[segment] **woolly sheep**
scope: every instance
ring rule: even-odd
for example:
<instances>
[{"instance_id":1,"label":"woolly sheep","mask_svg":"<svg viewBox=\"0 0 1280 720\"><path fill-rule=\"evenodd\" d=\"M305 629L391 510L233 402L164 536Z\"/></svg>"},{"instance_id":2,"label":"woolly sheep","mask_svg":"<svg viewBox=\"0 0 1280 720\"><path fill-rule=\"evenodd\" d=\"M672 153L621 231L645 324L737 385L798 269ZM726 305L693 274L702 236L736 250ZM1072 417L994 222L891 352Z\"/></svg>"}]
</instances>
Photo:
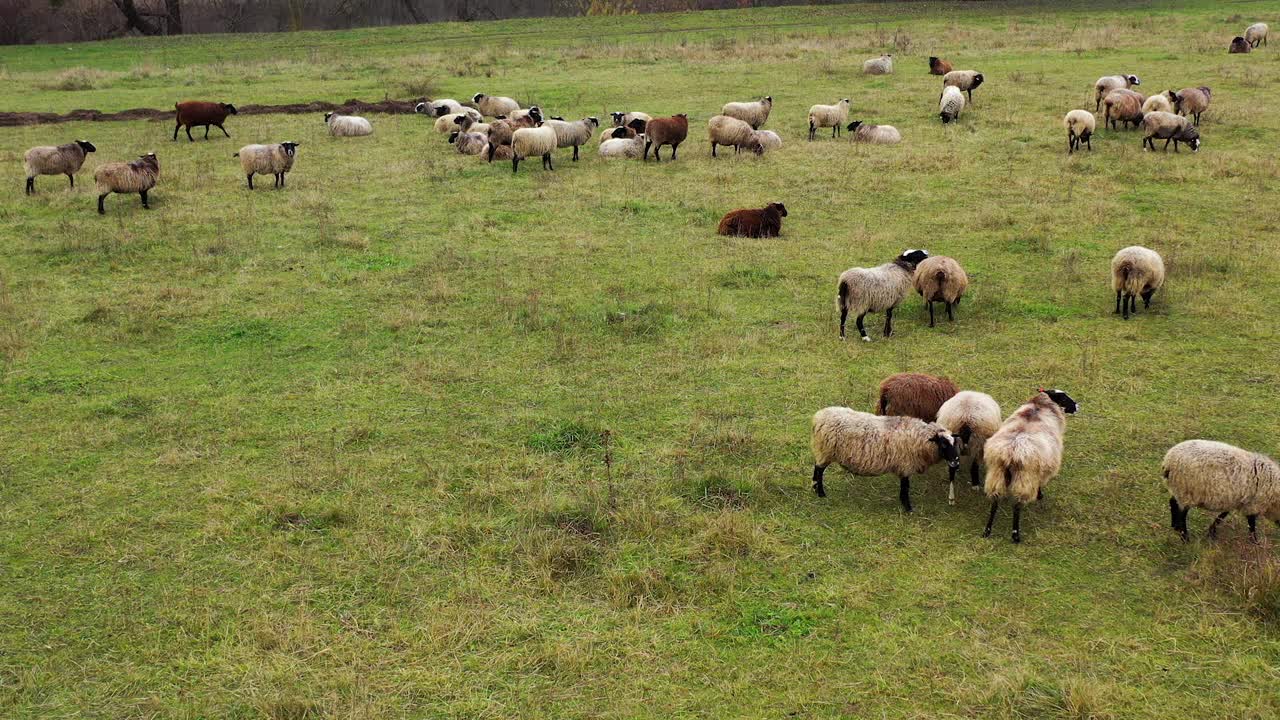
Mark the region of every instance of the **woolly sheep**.
<instances>
[{"instance_id":1,"label":"woolly sheep","mask_svg":"<svg viewBox=\"0 0 1280 720\"><path fill-rule=\"evenodd\" d=\"M634 128L613 126L602 129L597 137L600 144L612 139L631 139L640 134Z\"/></svg>"},{"instance_id":2,"label":"woolly sheep","mask_svg":"<svg viewBox=\"0 0 1280 720\"><path fill-rule=\"evenodd\" d=\"M1243 54L1251 52L1252 47L1244 37L1240 36L1236 36L1232 40L1229 46L1229 54Z\"/></svg>"},{"instance_id":3,"label":"woolly sheep","mask_svg":"<svg viewBox=\"0 0 1280 720\"><path fill-rule=\"evenodd\" d=\"M1104 109L1104 126L1112 129L1119 130L1119 123L1123 122L1128 126L1136 127L1141 123L1143 116L1142 105L1146 99L1141 94L1131 90L1123 89L1117 89L1109 93L1103 101Z\"/></svg>"},{"instance_id":4,"label":"woolly sheep","mask_svg":"<svg viewBox=\"0 0 1280 720\"><path fill-rule=\"evenodd\" d=\"M960 89L954 86L949 86L944 89L939 101L939 115L943 123L946 124L958 118L965 107L966 101Z\"/></svg>"},{"instance_id":5,"label":"woolly sheep","mask_svg":"<svg viewBox=\"0 0 1280 720\"><path fill-rule=\"evenodd\" d=\"M731 146L735 148L735 153L740 152L743 147L749 144L754 132L750 124L744 121L724 115L716 115L708 120L708 135L711 146L711 153L713 157L717 157L717 145Z\"/></svg>"},{"instance_id":6,"label":"woolly sheep","mask_svg":"<svg viewBox=\"0 0 1280 720\"><path fill-rule=\"evenodd\" d=\"M301 143L290 141L271 145L253 144L242 147L233 157L238 157L247 180L249 190L253 190L253 175L258 174L263 175L272 174L274 178L274 187L285 188L285 176L292 168L295 158L296 148Z\"/></svg>"},{"instance_id":7,"label":"woolly sheep","mask_svg":"<svg viewBox=\"0 0 1280 720\"><path fill-rule=\"evenodd\" d=\"M811 441L814 464L812 479L814 490L819 497L826 497L823 479L824 470L834 461L853 475L868 477L893 474L900 477L899 499L905 512L912 512L910 497L910 476L922 473L941 460L947 461L952 482L959 465L958 455L952 434L940 425L908 417L881 417L843 407L828 407L814 414Z\"/></svg>"},{"instance_id":8,"label":"woolly sheep","mask_svg":"<svg viewBox=\"0 0 1280 720\"><path fill-rule=\"evenodd\" d=\"M1138 76L1130 74L1105 76L1098 79L1095 83L1095 111L1100 110L1102 102L1111 91L1118 89L1128 89L1141 84Z\"/></svg>"},{"instance_id":9,"label":"woolly sheep","mask_svg":"<svg viewBox=\"0 0 1280 720\"><path fill-rule=\"evenodd\" d=\"M491 140L482 150L480 154L488 162L495 160L508 160L513 158L513 153L510 145L493 145Z\"/></svg>"},{"instance_id":10,"label":"woolly sheep","mask_svg":"<svg viewBox=\"0 0 1280 720\"><path fill-rule=\"evenodd\" d=\"M1063 122L1068 134L1068 140L1069 154L1071 154L1083 144L1091 151L1091 137L1096 128L1096 121L1092 113L1078 109L1067 112Z\"/></svg>"},{"instance_id":11,"label":"woolly sheep","mask_svg":"<svg viewBox=\"0 0 1280 720\"><path fill-rule=\"evenodd\" d=\"M655 162L660 162L660 148L664 145L670 145L672 149L671 160L675 160L678 147L688 136L688 115L683 113L669 117L646 120L645 131L647 142L644 152L643 159L647 160L649 149L653 147Z\"/></svg>"},{"instance_id":12,"label":"woolly sheep","mask_svg":"<svg viewBox=\"0 0 1280 720\"><path fill-rule=\"evenodd\" d=\"M1267 37L1269 33L1269 26L1265 23L1260 22L1253 24L1246 28L1244 36L1245 40L1254 48L1267 43Z\"/></svg>"},{"instance_id":13,"label":"woolly sheep","mask_svg":"<svg viewBox=\"0 0 1280 720\"><path fill-rule=\"evenodd\" d=\"M601 143L599 147L599 153L602 158L642 159L644 154L647 138L643 133L628 137L624 134L625 128L613 128L623 134L623 136L609 139Z\"/></svg>"},{"instance_id":14,"label":"woolly sheep","mask_svg":"<svg viewBox=\"0 0 1280 720\"><path fill-rule=\"evenodd\" d=\"M1165 277L1165 269L1161 256L1153 250L1140 246L1130 246L1122 249L1116 253L1111 262L1112 288L1116 293L1116 313L1121 314L1126 321L1131 312L1136 313L1136 296L1142 296L1145 308L1149 308L1151 297L1162 287Z\"/></svg>"},{"instance_id":15,"label":"woolly sheep","mask_svg":"<svg viewBox=\"0 0 1280 720\"><path fill-rule=\"evenodd\" d=\"M928 306L930 322L929 327L935 327L933 302L944 302L949 322L954 320L953 310L962 298L968 287L968 277L961 265L949 256L935 256L926 259L918 265L913 278L913 285Z\"/></svg>"},{"instance_id":16,"label":"woolly sheep","mask_svg":"<svg viewBox=\"0 0 1280 720\"><path fill-rule=\"evenodd\" d=\"M1184 542L1188 541L1187 515L1190 508L1195 507L1219 513L1208 529L1208 537L1216 537L1217 526L1233 510L1247 515L1251 541L1257 542L1256 523L1259 514L1280 525L1280 466L1272 458L1224 443L1200 439L1183 441L1172 447L1165 455L1162 464L1162 473L1171 496L1169 503L1173 529L1180 534Z\"/></svg>"},{"instance_id":17,"label":"woolly sheep","mask_svg":"<svg viewBox=\"0 0 1280 720\"><path fill-rule=\"evenodd\" d=\"M77 140L58 146L39 146L28 149L23 157L26 174L25 192L29 195L35 192L35 177L39 175L66 175L70 183L70 187L74 189L75 175L82 166L88 154L96 151L96 147L87 140Z\"/></svg>"},{"instance_id":18,"label":"woolly sheep","mask_svg":"<svg viewBox=\"0 0 1280 720\"><path fill-rule=\"evenodd\" d=\"M984 81L984 75L980 72L972 70L954 70L943 76L943 88L955 87L967 94L967 103L972 104L972 91L982 85Z\"/></svg>"},{"instance_id":19,"label":"woolly sheep","mask_svg":"<svg viewBox=\"0 0 1280 720\"><path fill-rule=\"evenodd\" d=\"M879 57L866 60L862 66L862 73L868 75L885 75L893 73L893 66L892 55L888 54L884 54Z\"/></svg>"},{"instance_id":20,"label":"woolly sheep","mask_svg":"<svg viewBox=\"0 0 1280 720\"><path fill-rule=\"evenodd\" d=\"M986 441L1000 428L1002 415L998 404L990 395L972 391L962 391L945 401L937 412L937 423L947 429L956 438L959 451L971 458L970 474L972 487L976 488L980 481L980 467L983 462ZM954 505L954 481L949 489L949 502Z\"/></svg>"},{"instance_id":21,"label":"woolly sheep","mask_svg":"<svg viewBox=\"0 0 1280 720\"><path fill-rule=\"evenodd\" d=\"M485 134L459 131L452 134L449 139L450 143L454 144L458 154L473 155L479 155L487 150L488 140Z\"/></svg>"},{"instance_id":22,"label":"woolly sheep","mask_svg":"<svg viewBox=\"0 0 1280 720\"><path fill-rule=\"evenodd\" d=\"M489 143L491 151L485 154L491 163L495 156L496 148L503 146L510 146L515 130L523 128L531 128L542 122L542 116L540 111L536 106L529 109L528 113L517 119L499 119L489 124Z\"/></svg>"},{"instance_id":23,"label":"woolly sheep","mask_svg":"<svg viewBox=\"0 0 1280 720\"><path fill-rule=\"evenodd\" d=\"M1066 414L1075 414L1080 407L1066 392L1054 389L1040 391L1010 416L986 442L984 452L987 468L984 491L993 501L983 537L989 537L1001 497L1009 496L1014 499L1012 542L1020 543L1020 520L1022 505L1043 498L1043 489L1058 473L1061 466Z\"/></svg>"},{"instance_id":24,"label":"woolly sheep","mask_svg":"<svg viewBox=\"0 0 1280 720\"><path fill-rule=\"evenodd\" d=\"M818 128L832 127L832 138L838 137L841 127L846 123L851 101L846 98L833 105L813 105L809 110L808 116L809 124L809 140L813 142Z\"/></svg>"},{"instance_id":25,"label":"woolly sheep","mask_svg":"<svg viewBox=\"0 0 1280 720\"><path fill-rule=\"evenodd\" d=\"M362 117L341 115L332 112L325 114L324 119L332 137L353 137L370 135L373 131L371 124L368 120Z\"/></svg>"},{"instance_id":26,"label":"woolly sheep","mask_svg":"<svg viewBox=\"0 0 1280 720\"><path fill-rule=\"evenodd\" d=\"M952 64L935 56L931 56L928 60L929 64L929 72L933 75L944 76L953 70Z\"/></svg>"},{"instance_id":27,"label":"woolly sheep","mask_svg":"<svg viewBox=\"0 0 1280 720\"><path fill-rule=\"evenodd\" d=\"M557 138L557 148L573 147L573 152L572 160L576 162L579 156L579 146L588 143L599 126L598 118L591 116L577 121L569 122L552 119L545 124L553 129Z\"/></svg>"},{"instance_id":28,"label":"woolly sheep","mask_svg":"<svg viewBox=\"0 0 1280 720\"><path fill-rule=\"evenodd\" d=\"M1163 112L1174 113L1174 106L1170 99L1164 94L1158 93L1147 98L1141 107L1144 115L1154 112Z\"/></svg>"},{"instance_id":29,"label":"woolly sheep","mask_svg":"<svg viewBox=\"0 0 1280 720\"><path fill-rule=\"evenodd\" d=\"M205 130L204 139L208 140L210 126L217 126L229 139L230 136L223 125L227 116L238 114L237 109L229 103L196 101L186 101L175 104L176 125L173 134L173 140L177 141L178 131L185 126L185 130L190 142L195 142L190 132L191 127L204 125Z\"/></svg>"},{"instance_id":30,"label":"woolly sheep","mask_svg":"<svg viewBox=\"0 0 1280 720\"><path fill-rule=\"evenodd\" d=\"M845 340L845 328L848 315L852 313L856 319L856 325L864 341L871 342L863 324L864 316L870 312L885 312L886 319L884 335L889 338L892 333L892 314L894 309L908 294L912 287L912 279L916 266L930 255L924 250L908 249L892 262L872 268L851 268L840 275L838 281L837 307L840 312L840 339Z\"/></svg>"},{"instance_id":31,"label":"woolly sheep","mask_svg":"<svg viewBox=\"0 0 1280 720\"><path fill-rule=\"evenodd\" d=\"M729 212L721 220L716 231L720 235L758 238L779 236L782 220L788 213L784 204L771 202L761 209L740 209Z\"/></svg>"},{"instance_id":32,"label":"woolly sheep","mask_svg":"<svg viewBox=\"0 0 1280 720\"><path fill-rule=\"evenodd\" d=\"M899 373L887 377L880 385L875 414L914 417L930 423L936 420L938 411L944 402L959 392L959 388L948 378L919 373Z\"/></svg>"},{"instance_id":33,"label":"woolly sheep","mask_svg":"<svg viewBox=\"0 0 1280 720\"><path fill-rule=\"evenodd\" d=\"M540 122L543 116L543 112L539 106L533 105L528 108L518 110L505 117L510 120L521 121L531 117L536 117Z\"/></svg>"},{"instance_id":34,"label":"woolly sheep","mask_svg":"<svg viewBox=\"0 0 1280 720\"><path fill-rule=\"evenodd\" d=\"M98 195L98 214L105 214L104 200L107 195L114 193L126 194L139 193L143 209L149 209L148 193L157 183L160 171L157 156L153 151L132 162L117 162L103 164L96 169L94 177Z\"/></svg>"},{"instance_id":35,"label":"woolly sheep","mask_svg":"<svg viewBox=\"0 0 1280 720\"><path fill-rule=\"evenodd\" d=\"M894 126L886 125L866 125L860 120L854 120L846 127L851 134L850 141L874 144L896 144L901 142L901 134Z\"/></svg>"},{"instance_id":36,"label":"woolly sheep","mask_svg":"<svg viewBox=\"0 0 1280 720\"><path fill-rule=\"evenodd\" d=\"M513 156L512 160L513 174L517 172L520 160L532 157L541 156L544 170L554 170L551 154L557 147L557 136L554 128L544 125L532 128L520 128L513 133L512 144Z\"/></svg>"},{"instance_id":37,"label":"woolly sheep","mask_svg":"<svg viewBox=\"0 0 1280 720\"><path fill-rule=\"evenodd\" d=\"M483 93L478 93L473 96L472 100L478 110L483 116L494 117L502 115L509 115L520 110L519 103L510 97L500 96L490 96Z\"/></svg>"},{"instance_id":38,"label":"woolly sheep","mask_svg":"<svg viewBox=\"0 0 1280 720\"><path fill-rule=\"evenodd\" d=\"M440 99L431 101L418 103L415 107L415 112L425 114L432 117L439 117L448 114L455 114L463 112L465 106L453 99Z\"/></svg>"},{"instance_id":39,"label":"woolly sheep","mask_svg":"<svg viewBox=\"0 0 1280 720\"><path fill-rule=\"evenodd\" d=\"M461 113L452 113L438 117L433 124L433 130L438 133L443 134L449 134L459 130L461 124L459 121L469 116Z\"/></svg>"},{"instance_id":40,"label":"woolly sheep","mask_svg":"<svg viewBox=\"0 0 1280 720\"><path fill-rule=\"evenodd\" d=\"M757 130L764 125L770 114L773 102L771 96L767 96L760 100L752 102L732 102L725 104L722 108L722 115L741 120L749 124L753 130Z\"/></svg>"},{"instance_id":41,"label":"woolly sheep","mask_svg":"<svg viewBox=\"0 0 1280 720\"><path fill-rule=\"evenodd\" d=\"M775 131L761 130L757 130L753 134L748 146L755 151L759 153L780 148L784 145L781 137Z\"/></svg>"},{"instance_id":42,"label":"woolly sheep","mask_svg":"<svg viewBox=\"0 0 1280 720\"><path fill-rule=\"evenodd\" d=\"M1146 135L1143 139L1144 150L1148 149L1155 151L1154 139L1165 139L1163 148L1166 152L1170 140L1174 143L1175 152L1178 152L1178 143L1186 143L1192 148L1193 152L1198 152L1201 142L1198 129L1192 124L1191 120L1172 113L1156 112L1144 116L1142 123Z\"/></svg>"},{"instance_id":43,"label":"woolly sheep","mask_svg":"<svg viewBox=\"0 0 1280 720\"><path fill-rule=\"evenodd\" d=\"M648 123L652 118L649 114L636 111L630 112L610 112L614 127L631 126L632 122L638 119L646 123Z\"/></svg>"},{"instance_id":44,"label":"woolly sheep","mask_svg":"<svg viewBox=\"0 0 1280 720\"><path fill-rule=\"evenodd\" d=\"M1178 115L1194 116L1194 125L1199 126L1201 114L1209 107L1211 96L1211 88L1203 86L1186 88L1179 91L1168 90L1169 99L1173 102Z\"/></svg>"},{"instance_id":45,"label":"woolly sheep","mask_svg":"<svg viewBox=\"0 0 1280 720\"><path fill-rule=\"evenodd\" d=\"M458 132L464 133L481 134L487 137L491 126L488 123L478 122L470 116L466 115L457 115L454 120Z\"/></svg>"}]
</instances>

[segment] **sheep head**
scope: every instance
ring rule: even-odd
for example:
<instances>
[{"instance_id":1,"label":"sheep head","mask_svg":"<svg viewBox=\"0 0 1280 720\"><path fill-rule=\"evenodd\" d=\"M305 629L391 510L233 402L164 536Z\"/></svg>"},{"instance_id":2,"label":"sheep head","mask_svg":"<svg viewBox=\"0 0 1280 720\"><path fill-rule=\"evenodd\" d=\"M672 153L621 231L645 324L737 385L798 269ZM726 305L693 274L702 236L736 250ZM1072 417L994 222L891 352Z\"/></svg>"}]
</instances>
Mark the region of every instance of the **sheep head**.
<instances>
[{"instance_id":1,"label":"sheep head","mask_svg":"<svg viewBox=\"0 0 1280 720\"><path fill-rule=\"evenodd\" d=\"M75 140L75 143L86 153L96 152L96 148L91 142L84 140Z\"/></svg>"},{"instance_id":2,"label":"sheep head","mask_svg":"<svg viewBox=\"0 0 1280 720\"><path fill-rule=\"evenodd\" d=\"M1074 414L1078 412L1080 405L1075 401L1064 391L1057 389L1052 389L1046 390L1041 387L1040 392L1044 394L1057 405L1063 409L1064 413L1069 414Z\"/></svg>"}]
</instances>

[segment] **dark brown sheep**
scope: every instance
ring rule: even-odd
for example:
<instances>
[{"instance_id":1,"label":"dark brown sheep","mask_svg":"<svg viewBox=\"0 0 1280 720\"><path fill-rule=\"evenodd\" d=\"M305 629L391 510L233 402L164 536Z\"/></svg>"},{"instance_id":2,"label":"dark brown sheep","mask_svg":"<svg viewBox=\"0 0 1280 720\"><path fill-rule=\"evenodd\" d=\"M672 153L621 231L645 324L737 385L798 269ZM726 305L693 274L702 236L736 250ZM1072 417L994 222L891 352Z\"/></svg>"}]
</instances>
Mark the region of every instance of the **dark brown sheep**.
<instances>
[{"instance_id":1,"label":"dark brown sheep","mask_svg":"<svg viewBox=\"0 0 1280 720\"><path fill-rule=\"evenodd\" d=\"M936 421L938 411L945 402L959 392L959 388L947 378L916 373L900 373L888 377L881 384L879 398L875 413L881 415L910 416L929 422Z\"/></svg>"},{"instance_id":2,"label":"dark brown sheep","mask_svg":"<svg viewBox=\"0 0 1280 720\"><path fill-rule=\"evenodd\" d=\"M929 59L930 74L934 75L943 76L952 71L953 67L951 63L936 57L931 56Z\"/></svg>"},{"instance_id":3,"label":"dark brown sheep","mask_svg":"<svg viewBox=\"0 0 1280 720\"><path fill-rule=\"evenodd\" d=\"M515 130L536 127L543 121L540 109L536 106L532 106L524 115L514 119L500 118L490 124L487 160L492 163L500 146L510 147Z\"/></svg>"},{"instance_id":4,"label":"dark brown sheep","mask_svg":"<svg viewBox=\"0 0 1280 720\"><path fill-rule=\"evenodd\" d=\"M777 237L780 233L782 218L788 215L786 208L782 203L769 203L762 209L739 209L726 214L720 222L717 231L720 235L758 238L767 237Z\"/></svg>"},{"instance_id":5,"label":"dark brown sheep","mask_svg":"<svg viewBox=\"0 0 1280 720\"><path fill-rule=\"evenodd\" d=\"M660 149L664 144L672 147L671 160L676 159L676 154L679 144L687 138L688 130L688 114L678 114L667 118L655 118L648 122L645 128L646 140L644 159L647 160L649 149L653 147L655 161L660 162Z\"/></svg>"},{"instance_id":6,"label":"dark brown sheep","mask_svg":"<svg viewBox=\"0 0 1280 720\"><path fill-rule=\"evenodd\" d=\"M195 142L189 130L194 126L205 126L205 137L207 141L210 126L217 126L229 139L230 136L223 125L228 115L238 114L236 109L233 105L226 103L195 101L186 101L175 104L176 114L176 123L173 135L173 141L177 140L179 130L185 126L187 136L191 142Z\"/></svg>"},{"instance_id":7,"label":"dark brown sheep","mask_svg":"<svg viewBox=\"0 0 1280 720\"><path fill-rule=\"evenodd\" d=\"M1229 49L1229 54L1241 54L1251 52L1252 46L1244 37L1236 36L1231 41Z\"/></svg>"}]
</instances>

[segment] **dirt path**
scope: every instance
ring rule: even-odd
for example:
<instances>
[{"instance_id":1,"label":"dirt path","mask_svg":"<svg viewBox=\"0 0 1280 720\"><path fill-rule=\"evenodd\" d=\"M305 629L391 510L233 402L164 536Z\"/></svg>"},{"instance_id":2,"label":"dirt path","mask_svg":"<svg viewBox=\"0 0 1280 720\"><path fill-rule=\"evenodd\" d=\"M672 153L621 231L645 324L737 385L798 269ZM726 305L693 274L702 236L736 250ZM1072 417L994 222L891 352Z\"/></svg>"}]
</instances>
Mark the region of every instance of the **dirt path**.
<instances>
[{"instance_id":1,"label":"dirt path","mask_svg":"<svg viewBox=\"0 0 1280 720\"><path fill-rule=\"evenodd\" d=\"M0 112L0 127L8 127L81 121L121 121L132 120L173 121L175 109L136 108L113 113L105 113L98 110L77 109L65 114L28 112ZM345 112L399 114L413 113L419 99L370 102L350 99L340 104L322 101L281 105L245 105L237 107L238 113L247 115L270 114L297 114L335 112Z\"/></svg>"}]
</instances>

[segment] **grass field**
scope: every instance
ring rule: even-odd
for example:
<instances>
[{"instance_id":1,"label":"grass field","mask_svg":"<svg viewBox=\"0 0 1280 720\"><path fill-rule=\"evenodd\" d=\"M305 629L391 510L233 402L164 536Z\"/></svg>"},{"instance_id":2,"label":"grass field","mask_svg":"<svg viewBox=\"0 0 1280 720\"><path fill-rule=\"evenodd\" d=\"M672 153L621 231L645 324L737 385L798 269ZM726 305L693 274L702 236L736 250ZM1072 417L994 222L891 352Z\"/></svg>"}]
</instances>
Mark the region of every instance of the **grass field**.
<instances>
[{"instance_id":1,"label":"grass field","mask_svg":"<svg viewBox=\"0 0 1280 720\"><path fill-rule=\"evenodd\" d=\"M508 94L571 118L618 109L691 114L691 137L675 163L601 163L593 146L576 165L561 150L554 174L458 156L421 116L375 116L372 138L331 140L317 116L240 116L227 123L233 139L172 143L168 123L79 123L0 129L0 163L10 181L0 201L0 710L1 718L1168 718L1273 718L1280 714L1280 574L1271 540L1251 549L1235 516L1218 544L1176 541L1157 468L1169 445L1197 436L1276 453L1280 202L1280 47L1227 56L1227 41L1255 19L1277 24L1280 2L1197 2L876 4L599 19L560 19L265 36L212 36L0 49L0 109L40 111L166 107L189 97L244 103ZM966 488L949 508L942 468L914 482L915 514L900 513L894 478L853 478L833 469L824 501L809 490L808 426L814 410L834 403L869 410L880 378L904 370L940 373L998 398L1007 414L1039 385L1066 388L1084 407L1068 424L1064 472L1023 518L1024 544L1011 545L1007 510L990 541L979 538L987 502ZM840 270L885 262L909 246L959 258L973 282L956 322L929 329L917 296L897 312L895 338L839 342L832 297ZM1098 132L1093 152L1067 157L1063 113L1092 106L1092 81L1120 71L1140 74L1146 92L1204 84L1214 88L1199 154L1143 154L1138 132ZM770 156L709 158L704 123L725 102L766 94L786 146ZM1128 323L1113 316L1108 259L1128 243L1157 248L1170 269L1165 291ZM906 140L895 148L803 141L808 106L851 96L854 118L899 126ZM111 196L104 218L94 214L93 166L157 150L163 173L147 213L135 197ZM45 176L32 199L21 195L23 150L82 136L98 145L74 191ZM287 191L245 191L233 153L245 142L301 140ZM987 81L958 125L939 125L930 53L985 72ZM725 210L773 200L791 210L779 240L720 239L713 228ZM867 79L860 63L884 50L895 53L897 74Z\"/></svg>"}]
</instances>

